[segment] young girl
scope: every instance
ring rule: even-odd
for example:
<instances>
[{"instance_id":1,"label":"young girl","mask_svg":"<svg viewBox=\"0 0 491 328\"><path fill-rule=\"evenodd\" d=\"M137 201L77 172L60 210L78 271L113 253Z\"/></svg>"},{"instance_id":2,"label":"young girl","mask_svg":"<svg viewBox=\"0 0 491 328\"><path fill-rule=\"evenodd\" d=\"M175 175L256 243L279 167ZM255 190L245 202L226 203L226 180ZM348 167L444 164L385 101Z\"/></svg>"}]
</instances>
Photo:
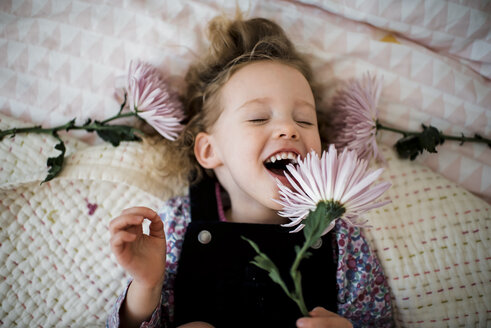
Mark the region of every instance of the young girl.
<instances>
[{"instance_id":1,"label":"young girl","mask_svg":"<svg viewBox=\"0 0 491 328\"><path fill-rule=\"evenodd\" d=\"M211 45L209 53L189 70L187 77L186 109L189 120L177 148L194 160L193 179L188 196L168 200L158 214L150 209L141 207L127 209L110 223L111 247L119 263L134 278L118 300L108 321L108 326L257 327L377 327L392 326L391 305L389 291L381 266L359 230L338 221L336 228L321 238L311 250L312 256L301 263L302 283L307 306L312 309L311 316L302 318L298 308L268 276L267 272L250 263L256 253L240 236L252 239L286 274L294 259L294 246L303 243L302 234L291 234L279 224L287 222L277 214L280 206L273 200L279 198L275 177L287 185L283 172L287 164L313 150L320 153L322 149L316 110L316 100L311 69L277 24L265 19L242 20L239 16L233 22L219 16L210 23L209 34ZM145 217L151 221L148 235L142 234L142 223Z\"/></svg>"}]
</instances>

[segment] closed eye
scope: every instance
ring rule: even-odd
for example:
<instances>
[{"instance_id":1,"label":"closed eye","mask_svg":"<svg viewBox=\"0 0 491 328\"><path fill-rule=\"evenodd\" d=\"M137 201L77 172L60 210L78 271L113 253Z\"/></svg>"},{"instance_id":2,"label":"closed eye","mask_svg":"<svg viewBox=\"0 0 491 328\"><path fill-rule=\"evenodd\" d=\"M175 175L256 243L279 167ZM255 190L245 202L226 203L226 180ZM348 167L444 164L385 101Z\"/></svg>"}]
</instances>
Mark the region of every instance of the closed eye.
<instances>
[{"instance_id":1,"label":"closed eye","mask_svg":"<svg viewBox=\"0 0 491 328\"><path fill-rule=\"evenodd\" d=\"M313 126L314 124L310 122L306 121L297 121L297 123L302 125Z\"/></svg>"},{"instance_id":2,"label":"closed eye","mask_svg":"<svg viewBox=\"0 0 491 328\"><path fill-rule=\"evenodd\" d=\"M259 123L263 123L267 121L267 119L263 118L265 119L256 119L248 120L248 122L259 124Z\"/></svg>"}]
</instances>

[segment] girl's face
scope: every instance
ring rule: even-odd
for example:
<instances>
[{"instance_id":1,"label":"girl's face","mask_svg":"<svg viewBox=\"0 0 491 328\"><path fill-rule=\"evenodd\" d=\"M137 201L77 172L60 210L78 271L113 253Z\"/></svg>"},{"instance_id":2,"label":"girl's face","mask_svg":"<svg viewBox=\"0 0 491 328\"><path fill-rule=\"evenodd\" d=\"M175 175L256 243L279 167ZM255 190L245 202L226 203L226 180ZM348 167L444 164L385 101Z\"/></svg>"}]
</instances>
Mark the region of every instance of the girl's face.
<instances>
[{"instance_id":1,"label":"girl's face","mask_svg":"<svg viewBox=\"0 0 491 328\"><path fill-rule=\"evenodd\" d=\"M205 134L209 145L208 152L201 154L215 160L207 168L213 168L217 177L230 196L232 203L232 218L228 220L247 222L275 223L279 221L276 211L280 209L279 205L272 200L280 198L275 178L287 183L283 173L286 164L299 155L303 158L312 150L321 153L321 143L317 123L314 98L310 87L304 76L296 69L284 64L268 61L261 61L246 65L233 74L229 81L222 87L220 102L223 110L209 134Z\"/></svg>"}]
</instances>

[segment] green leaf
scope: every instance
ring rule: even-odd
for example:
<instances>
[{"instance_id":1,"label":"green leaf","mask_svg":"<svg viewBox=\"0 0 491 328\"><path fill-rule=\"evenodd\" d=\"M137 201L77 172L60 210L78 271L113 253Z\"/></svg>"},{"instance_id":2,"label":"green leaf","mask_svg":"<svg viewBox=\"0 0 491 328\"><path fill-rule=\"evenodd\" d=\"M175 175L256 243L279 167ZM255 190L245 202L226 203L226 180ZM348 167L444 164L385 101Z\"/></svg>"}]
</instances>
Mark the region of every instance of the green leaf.
<instances>
[{"instance_id":1,"label":"green leaf","mask_svg":"<svg viewBox=\"0 0 491 328\"><path fill-rule=\"evenodd\" d=\"M305 258L306 259L313 255L311 252L305 251L303 255L302 253L302 258ZM298 255L301 251L301 247L299 245L295 245L294 248L296 254Z\"/></svg>"},{"instance_id":2,"label":"green leaf","mask_svg":"<svg viewBox=\"0 0 491 328\"><path fill-rule=\"evenodd\" d=\"M475 135L474 133L474 138L478 140L482 140L484 139L481 135L476 133ZM491 142L487 142L488 147L491 148ZM463 142L464 141L462 141L461 146ZM464 137L463 134L462 137Z\"/></svg>"},{"instance_id":3,"label":"green leaf","mask_svg":"<svg viewBox=\"0 0 491 328\"><path fill-rule=\"evenodd\" d=\"M268 257L263 253L261 253L261 254L254 257L254 261L250 262L258 267L268 272L271 279L275 282L281 285L283 282L281 278L279 270L276 265L272 262L270 258Z\"/></svg>"},{"instance_id":4,"label":"green leaf","mask_svg":"<svg viewBox=\"0 0 491 328\"><path fill-rule=\"evenodd\" d=\"M434 127L430 125L428 127L423 124L422 123L423 131L420 136L420 141L423 148L425 150L432 153L436 153L436 146L444 143L444 138L442 138L440 133L437 128Z\"/></svg>"},{"instance_id":5,"label":"green leaf","mask_svg":"<svg viewBox=\"0 0 491 328\"><path fill-rule=\"evenodd\" d=\"M59 141L59 143L53 147L61 152L57 157L52 157L48 158L47 163L48 169L49 167L48 174L43 182L41 182L41 184L49 181L56 177L61 171L63 167L64 160L64 156L66 151L66 148L64 142L60 139L56 133L53 133L55 137L57 137Z\"/></svg>"},{"instance_id":6,"label":"green leaf","mask_svg":"<svg viewBox=\"0 0 491 328\"><path fill-rule=\"evenodd\" d=\"M269 276L272 280L274 282L280 285L281 287L289 297L291 297L289 291L281 277L278 267L274 263L267 255L261 252L258 245L255 242L243 236L241 238L248 242L254 249L258 255L254 257L254 259L251 263L264 270L268 272Z\"/></svg>"},{"instance_id":7,"label":"green leaf","mask_svg":"<svg viewBox=\"0 0 491 328\"><path fill-rule=\"evenodd\" d=\"M256 243L249 239L243 236L241 236L241 238L249 243L258 254L261 253L261 252L258 245Z\"/></svg>"},{"instance_id":8,"label":"green leaf","mask_svg":"<svg viewBox=\"0 0 491 328\"><path fill-rule=\"evenodd\" d=\"M418 156L422 149L418 136L408 136L400 139L396 142L395 147L400 158L404 158L405 159L409 158L413 160Z\"/></svg>"},{"instance_id":9,"label":"green leaf","mask_svg":"<svg viewBox=\"0 0 491 328\"><path fill-rule=\"evenodd\" d=\"M409 158L413 160L420 154L425 150L431 153L437 153L436 146L444 143L445 139L438 129L432 126L427 126L422 124L423 131L418 134L404 137L400 139L396 142L395 147L398 153L399 157L404 158Z\"/></svg>"},{"instance_id":10,"label":"green leaf","mask_svg":"<svg viewBox=\"0 0 491 328\"><path fill-rule=\"evenodd\" d=\"M123 110L126 105L127 99L127 92L124 92L124 99L121 105L120 104L120 109L118 115L120 115L121 114Z\"/></svg>"},{"instance_id":11,"label":"green leaf","mask_svg":"<svg viewBox=\"0 0 491 328\"><path fill-rule=\"evenodd\" d=\"M97 134L104 140L110 142L113 146L117 147L122 141L139 141L142 139L135 134L135 129L131 127L127 126L121 126L107 125L106 128L97 129Z\"/></svg>"},{"instance_id":12,"label":"green leaf","mask_svg":"<svg viewBox=\"0 0 491 328\"><path fill-rule=\"evenodd\" d=\"M242 239L246 240L254 249L258 255L254 257L254 261L250 262L270 273L271 275L271 272L279 272L278 268L276 266L269 257L265 254L261 252L257 244L251 240L245 237L242 237Z\"/></svg>"},{"instance_id":13,"label":"green leaf","mask_svg":"<svg viewBox=\"0 0 491 328\"><path fill-rule=\"evenodd\" d=\"M66 126L65 129L67 131L68 131L72 128L75 127L76 120L75 118L71 120L64 125Z\"/></svg>"},{"instance_id":14,"label":"green leaf","mask_svg":"<svg viewBox=\"0 0 491 328\"><path fill-rule=\"evenodd\" d=\"M93 132L94 130L89 127L91 125L92 121L91 117L90 119L89 117L84 124L83 125L83 126L87 132Z\"/></svg>"}]
</instances>

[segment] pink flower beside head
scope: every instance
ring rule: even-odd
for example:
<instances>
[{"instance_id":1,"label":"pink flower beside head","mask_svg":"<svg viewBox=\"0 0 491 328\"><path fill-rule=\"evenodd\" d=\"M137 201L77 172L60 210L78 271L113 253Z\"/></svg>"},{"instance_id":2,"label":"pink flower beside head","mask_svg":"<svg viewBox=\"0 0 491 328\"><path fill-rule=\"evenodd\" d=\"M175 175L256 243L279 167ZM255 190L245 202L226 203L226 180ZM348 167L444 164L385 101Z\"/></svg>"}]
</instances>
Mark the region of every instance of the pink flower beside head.
<instances>
[{"instance_id":1,"label":"pink flower beside head","mask_svg":"<svg viewBox=\"0 0 491 328\"><path fill-rule=\"evenodd\" d=\"M350 80L346 86L338 92L333 101L331 130L329 133L330 142L335 144L338 149L348 148L357 152L359 158L367 159L369 162L372 157L383 161L383 158L378 149L376 139L378 112L377 108L382 86L381 80L371 76L367 73L359 80L354 79Z\"/></svg>"},{"instance_id":2,"label":"pink flower beside head","mask_svg":"<svg viewBox=\"0 0 491 328\"><path fill-rule=\"evenodd\" d=\"M374 201L379 197L392 185L387 182L380 183L372 188L371 186L383 171L383 167L368 173L368 161L358 158L356 151L351 151L345 148L342 153L338 154L334 145L330 145L328 152L324 151L320 159L314 151L308 154L304 160L298 159L297 167L291 164L287 166L288 171L285 175L293 188L289 188L277 180L281 200L276 201L284 207L278 215L289 218L292 222L283 225L287 227L298 226L291 232L299 232L304 226L303 221L311 211L315 211L317 205L321 202L331 203L344 208L345 212L340 218L345 220L348 224L356 226L367 226L365 221L359 223L359 216L371 209L385 205L391 201ZM336 219L334 219L322 234L323 236L334 227Z\"/></svg>"},{"instance_id":3,"label":"pink flower beside head","mask_svg":"<svg viewBox=\"0 0 491 328\"><path fill-rule=\"evenodd\" d=\"M183 126L180 122L184 119L184 114L182 105L178 98L177 94L171 90L166 81L159 73L156 68L147 63L130 61L127 83L128 102L130 110L136 112L138 116L142 118L160 133L161 135L170 140L175 140L183 128Z\"/></svg>"}]
</instances>

